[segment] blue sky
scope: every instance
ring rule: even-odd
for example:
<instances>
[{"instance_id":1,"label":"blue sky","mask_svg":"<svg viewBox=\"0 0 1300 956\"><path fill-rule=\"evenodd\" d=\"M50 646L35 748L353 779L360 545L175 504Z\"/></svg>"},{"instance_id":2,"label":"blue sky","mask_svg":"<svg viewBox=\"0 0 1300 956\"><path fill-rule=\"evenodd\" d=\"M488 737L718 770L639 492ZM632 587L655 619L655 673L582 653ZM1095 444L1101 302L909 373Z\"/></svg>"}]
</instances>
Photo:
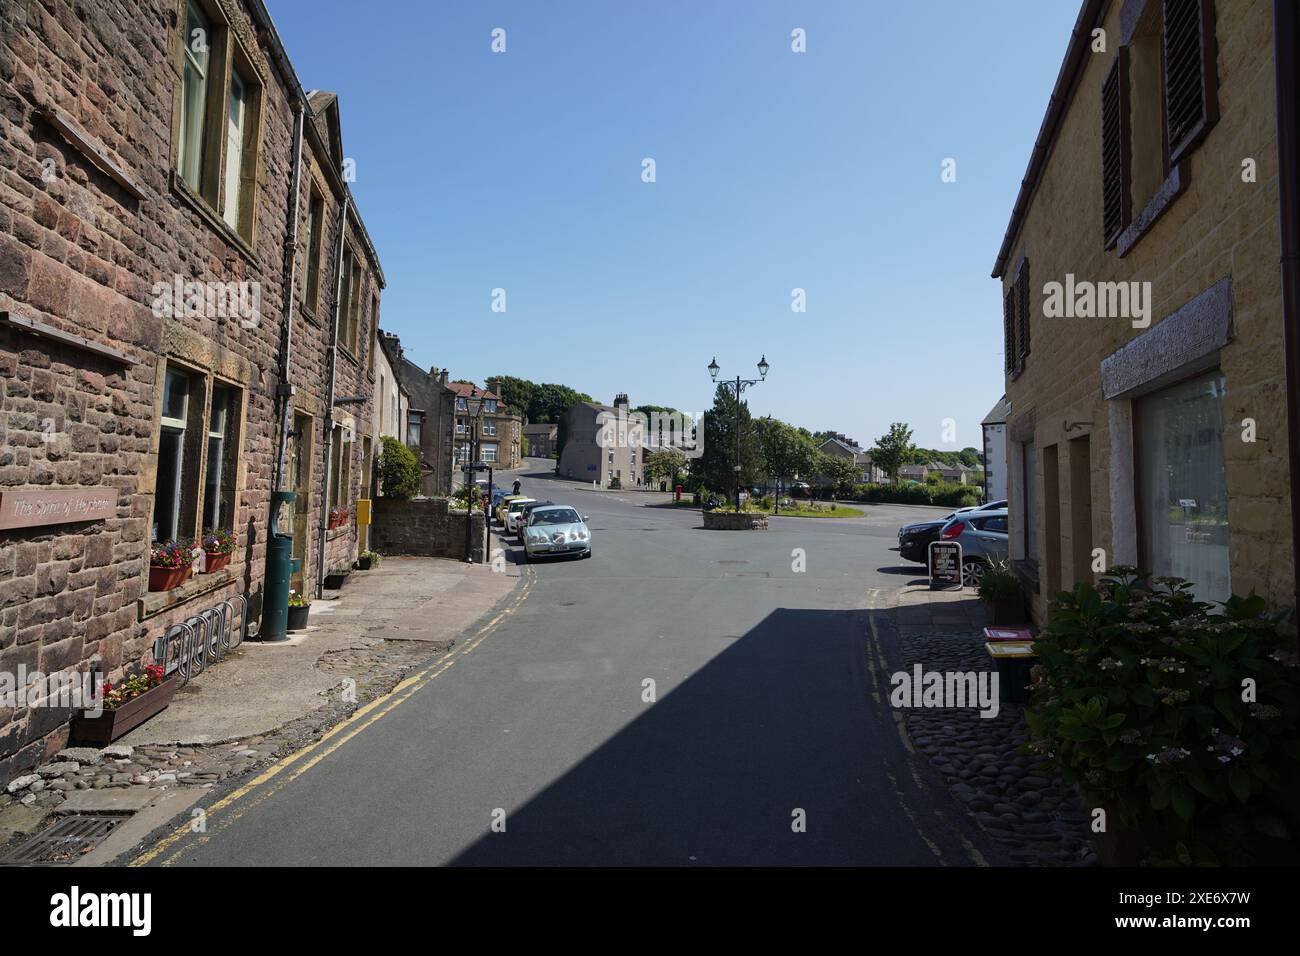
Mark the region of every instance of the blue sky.
<instances>
[{"instance_id":1,"label":"blue sky","mask_svg":"<svg viewBox=\"0 0 1300 956\"><path fill-rule=\"evenodd\" d=\"M747 393L752 410L814 429L837 429L868 445L895 420L911 423L918 445L941 448L980 444L979 421L1002 392L1001 317L997 282L988 277L1079 6L1074 0L937 0L904 4L859 0L661 0L651 4L604 0L485 2L440 0L268 0L302 84L340 95L345 153L356 161L354 192L387 274L381 325L398 334L415 360L479 382L494 372L570 385L607 402L620 390L639 402L701 411L713 400L706 367L715 354L724 374L753 376L761 354L772 364L767 382ZM940 441L944 418L957 421L956 445ZM791 52L791 30L806 30L807 53ZM507 313L491 312L491 292L506 289ZM790 310L794 288L806 289L807 313ZM491 32L506 30L506 53L491 53ZM955 158L957 182L941 182L941 163ZM645 157L655 159L657 182L641 182Z\"/></svg>"}]
</instances>

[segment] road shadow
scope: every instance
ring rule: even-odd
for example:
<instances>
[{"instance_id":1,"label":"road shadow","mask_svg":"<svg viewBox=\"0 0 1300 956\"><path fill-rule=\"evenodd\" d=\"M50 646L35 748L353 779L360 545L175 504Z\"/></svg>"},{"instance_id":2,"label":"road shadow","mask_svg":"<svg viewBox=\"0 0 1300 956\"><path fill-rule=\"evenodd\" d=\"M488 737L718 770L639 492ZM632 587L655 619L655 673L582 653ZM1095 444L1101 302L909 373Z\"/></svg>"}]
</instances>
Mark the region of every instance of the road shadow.
<instances>
[{"instance_id":1,"label":"road shadow","mask_svg":"<svg viewBox=\"0 0 1300 956\"><path fill-rule=\"evenodd\" d=\"M622 689L626 706L642 713L522 806L505 808L505 832L489 832L460 852L452 864L472 866L731 865L936 865L940 862L927 839L955 866L968 862L957 835L934 822L936 801L949 810L952 804L941 784L919 787L888 708L888 679L869 674L865 633L894 632L887 611L778 609L743 636L716 634L699 638L722 648L707 665L653 703L643 701L643 680L669 681L662 669L648 664L644 674L629 673ZM799 813L806 821L806 832L795 832ZM962 824L967 840L985 842ZM927 820L924 839L913 820Z\"/></svg>"}]
</instances>

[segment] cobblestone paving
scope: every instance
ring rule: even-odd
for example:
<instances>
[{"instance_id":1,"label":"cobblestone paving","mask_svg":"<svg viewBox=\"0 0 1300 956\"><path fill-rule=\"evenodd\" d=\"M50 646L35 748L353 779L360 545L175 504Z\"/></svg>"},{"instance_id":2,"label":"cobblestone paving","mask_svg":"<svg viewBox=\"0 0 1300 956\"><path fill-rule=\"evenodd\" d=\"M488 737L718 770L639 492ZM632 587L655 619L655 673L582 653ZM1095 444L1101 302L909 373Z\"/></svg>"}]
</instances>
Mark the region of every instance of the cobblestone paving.
<instances>
[{"instance_id":1,"label":"cobblestone paving","mask_svg":"<svg viewBox=\"0 0 1300 956\"><path fill-rule=\"evenodd\" d=\"M185 787L209 787L269 763L315 739L354 710L390 690L408 674L449 649L454 641L384 641L369 647L356 647L323 656L316 667L339 677L339 687L323 697L322 705L311 713L268 734L228 742L188 745L154 743L137 746L112 745L102 748L68 748L43 765L10 781L0 799L0 809L14 802L34 808L54 810L75 790L139 787L162 789ZM25 839L24 834L0 835L0 847ZM346 681L355 681L355 699L343 692L351 687Z\"/></svg>"},{"instance_id":2,"label":"cobblestone paving","mask_svg":"<svg viewBox=\"0 0 1300 956\"><path fill-rule=\"evenodd\" d=\"M978 709L910 708L905 713L906 730L915 747L942 774L955 798L965 806L980 826L1005 848L1012 860L1026 865L1086 866L1098 863L1088 839L1088 819L1072 789L1065 787L1058 778L1038 768L1034 757L1017 750L1029 737L1021 706L1003 703L996 718L980 718ZM902 653L908 669L918 661L928 671L983 671L993 666L983 646L982 633L966 631L907 630L900 630Z\"/></svg>"}]
</instances>

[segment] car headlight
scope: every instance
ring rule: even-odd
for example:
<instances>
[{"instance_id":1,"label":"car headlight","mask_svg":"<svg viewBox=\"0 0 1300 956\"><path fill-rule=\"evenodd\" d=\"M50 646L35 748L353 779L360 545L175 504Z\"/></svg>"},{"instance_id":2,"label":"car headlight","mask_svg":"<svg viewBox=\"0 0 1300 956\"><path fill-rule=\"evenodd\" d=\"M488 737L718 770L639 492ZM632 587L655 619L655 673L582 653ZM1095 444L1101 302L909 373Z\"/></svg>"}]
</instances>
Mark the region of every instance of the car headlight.
<instances>
[{"instance_id":1,"label":"car headlight","mask_svg":"<svg viewBox=\"0 0 1300 956\"><path fill-rule=\"evenodd\" d=\"M585 529L581 529L576 532L576 536L577 540L582 540L584 541L588 539L588 533Z\"/></svg>"}]
</instances>

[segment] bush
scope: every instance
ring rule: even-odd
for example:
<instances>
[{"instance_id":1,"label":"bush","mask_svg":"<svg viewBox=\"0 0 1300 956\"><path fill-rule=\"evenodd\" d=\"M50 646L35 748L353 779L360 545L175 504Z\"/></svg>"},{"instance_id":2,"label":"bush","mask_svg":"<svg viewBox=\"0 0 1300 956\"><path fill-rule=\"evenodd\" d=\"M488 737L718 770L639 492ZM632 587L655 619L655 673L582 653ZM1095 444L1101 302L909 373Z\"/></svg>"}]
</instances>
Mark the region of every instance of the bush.
<instances>
[{"instance_id":1,"label":"bush","mask_svg":"<svg viewBox=\"0 0 1300 956\"><path fill-rule=\"evenodd\" d=\"M1095 587L1085 582L1058 596L1050 623L1034 644L1038 658L1028 719L1033 738L1030 748L1119 820L1142 835L1148 853L1158 860L1217 862L1237 853L1241 840L1221 835L1230 807L1259 803L1261 797L1279 796L1284 758L1300 759L1297 725L1296 653L1274 617L1265 617L1261 597L1233 597L1219 607L1195 600L1188 583L1176 578L1151 578L1132 567L1116 567Z\"/></svg>"},{"instance_id":2,"label":"bush","mask_svg":"<svg viewBox=\"0 0 1300 956\"><path fill-rule=\"evenodd\" d=\"M392 436L383 436L381 440L382 448L377 464L377 472L383 497L398 500L408 500L420 492L420 472L418 460L413 451Z\"/></svg>"},{"instance_id":3,"label":"bush","mask_svg":"<svg viewBox=\"0 0 1300 956\"><path fill-rule=\"evenodd\" d=\"M981 577L977 590L980 600L986 603L993 603L1018 597L1022 594L1020 581L1011 566L1004 561L998 561L987 569Z\"/></svg>"},{"instance_id":4,"label":"bush","mask_svg":"<svg viewBox=\"0 0 1300 956\"><path fill-rule=\"evenodd\" d=\"M981 497L981 490L973 486L956 483L930 483L926 484L877 484L858 486L855 495L869 502L963 507L979 505Z\"/></svg>"}]
</instances>

